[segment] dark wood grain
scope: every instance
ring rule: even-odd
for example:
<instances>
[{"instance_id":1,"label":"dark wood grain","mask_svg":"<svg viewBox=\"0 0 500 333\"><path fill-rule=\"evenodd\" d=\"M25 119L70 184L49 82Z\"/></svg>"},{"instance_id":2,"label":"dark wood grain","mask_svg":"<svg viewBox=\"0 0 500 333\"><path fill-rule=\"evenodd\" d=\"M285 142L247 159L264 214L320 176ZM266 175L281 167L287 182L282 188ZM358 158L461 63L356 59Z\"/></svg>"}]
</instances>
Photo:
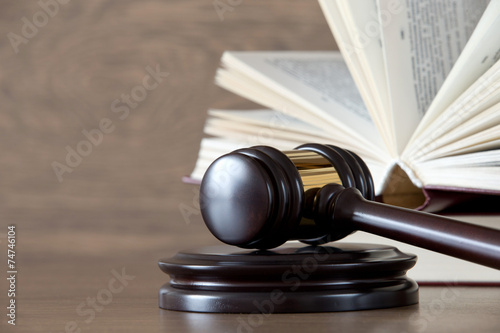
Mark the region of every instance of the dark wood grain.
<instances>
[{"instance_id":1,"label":"dark wood grain","mask_svg":"<svg viewBox=\"0 0 500 333\"><path fill-rule=\"evenodd\" d=\"M37 1L0 1L0 268L5 274L7 225L17 225L18 301L18 326L6 325L5 308L6 278L0 279L2 332L62 332L67 331L96 332L173 332L202 331L233 332L239 328L238 316L191 314L161 311L157 307L157 290L167 279L157 266L158 259L172 255L181 248L217 243L202 224L195 205L196 189L179 181L194 165L206 112L209 107L252 107L250 103L214 87L213 77L223 50L305 50L334 48L335 44L316 2L298 0L244 1L221 20L214 9L212 0L122 1L86 0L61 4L54 16L15 52L8 37L10 32L21 36L25 17L29 21L42 10ZM447 289L423 289L421 306L402 309L353 313L270 316L258 330L271 332L312 329L322 331L338 328L342 330L418 331L448 328L454 331L486 330L498 327L500 290L495 288L468 289L452 288L459 295L441 310L436 302ZM74 170L59 182L51 166L54 161L64 163L67 146L74 148L85 138L81 131L96 129L103 118L109 118L115 127ZM147 67L158 66L170 75L122 120L112 109L112 102L142 83ZM76 311L88 299L105 296L115 269L136 277L92 318Z\"/></svg>"}]
</instances>

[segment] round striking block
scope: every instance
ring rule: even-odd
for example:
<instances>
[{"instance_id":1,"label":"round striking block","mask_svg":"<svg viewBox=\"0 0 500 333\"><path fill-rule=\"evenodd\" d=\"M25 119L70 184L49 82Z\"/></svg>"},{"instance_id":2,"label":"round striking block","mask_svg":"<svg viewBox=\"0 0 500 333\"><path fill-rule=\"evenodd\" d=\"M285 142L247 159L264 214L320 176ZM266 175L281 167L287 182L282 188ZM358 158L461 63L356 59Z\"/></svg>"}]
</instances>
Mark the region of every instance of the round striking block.
<instances>
[{"instance_id":1,"label":"round striking block","mask_svg":"<svg viewBox=\"0 0 500 333\"><path fill-rule=\"evenodd\" d=\"M385 308L410 305L418 303L418 285L406 276L406 271L416 264L416 256L403 253L391 246L350 243L335 243L331 246L305 246L299 243L293 242L272 250L247 250L225 245L201 248L189 251L183 251L168 259L160 260L159 265L161 270L170 275L170 281L161 287L159 294L159 306L164 309L184 311L226 313L282 313L346 311Z\"/></svg>"}]
</instances>

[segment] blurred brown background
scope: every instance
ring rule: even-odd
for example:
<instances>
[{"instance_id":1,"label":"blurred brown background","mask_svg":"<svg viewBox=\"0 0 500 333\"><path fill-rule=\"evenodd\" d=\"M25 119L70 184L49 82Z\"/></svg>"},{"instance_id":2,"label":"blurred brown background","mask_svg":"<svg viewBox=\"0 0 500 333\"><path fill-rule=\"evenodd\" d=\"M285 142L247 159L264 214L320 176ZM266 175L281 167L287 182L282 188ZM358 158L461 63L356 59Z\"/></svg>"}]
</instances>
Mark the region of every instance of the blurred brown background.
<instances>
[{"instance_id":1,"label":"blurred brown background","mask_svg":"<svg viewBox=\"0 0 500 333\"><path fill-rule=\"evenodd\" d=\"M17 225L18 303L19 331L63 331L68 320L75 320L83 330L96 331L113 313L113 307L126 297L146 297L148 304L131 308L132 317L140 316L141 310L158 316L156 292L166 278L157 267L158 258L170 256L183 247L217 243L204 227L195 206L195 187L181 183L181 177L190 173L195 163L206 112L209 107L251 107L251 104L214 86L213 78L223 50L300 50L333 49L335 44L316 1L292 0L219 1L227 11L216 11L213 0L148 0L142 1L78 0L4 1L0 2L0 251L1 269L5 272L7 225ZM124 295L116 296L116 301L90 324L86 324L74 311L78 304L105 286L110 277L110 270L122 268L137 278ZM102 118L109 118L112 130L90 148L79 142L87 140L83 132L98 129ZM66 166L67 147L87 153L79 161L73 157L72 173L64 172L60 183L52 166L54 161ZM141 89L148 68L170 73L153 90ZM2 299L8 284L2 277L0 284ZM125 101L127 95L137 97L128 107ZM150 88L156 82L150 79L146 83ZM124 107L130 111L125 118ZM2 325L6 324L2 310ZM116 313L117 322L122 314Z\"/></svg>"},{"instance_id":2,"label":"blurred brown background","mask_svg":"<svg viewBox=\"0 0 500 333\"><path fill-rule=\"evenodd\" d=\"M59 8L51 7L55 14L44 24L41 5L34 1L0 1L0 82L1 208L4 223L16 223L43 230L49 229L74 228L93 230L97 226L104 231L131 229L139 231L154 227L166 233L180 223L181 217L171 213L181 203L191 201L192 189L180 183L181 177L190 173L195 161L207 107L248 107L250 103L214 87L213 78L222 52L227 49L248 50L333 49L334 42L316 1L231 1L239 4L219 17L212 0L126 1L107 1L103 0L71 1L65 4L50 0L41 0L47 3L57 3ZM102 118L111 119L114 130L103 138L71 173L64 173L60 183L50 163L56 161L64 165L68 146L76 150L79 142L86 139L82 131L97 129ZM146 92L145 98L129 109L129 115L121 121L122 112L113 112L113 102L133 93L135 87L142 85L148 67L170 73L155 89ZM23 33L33 31L26 26L26 18L38 31L25 39ZM140 97L141 90L137 89L134 96ZM127 105L122 102L115 107Z\"/></svg>"}]
</instances>

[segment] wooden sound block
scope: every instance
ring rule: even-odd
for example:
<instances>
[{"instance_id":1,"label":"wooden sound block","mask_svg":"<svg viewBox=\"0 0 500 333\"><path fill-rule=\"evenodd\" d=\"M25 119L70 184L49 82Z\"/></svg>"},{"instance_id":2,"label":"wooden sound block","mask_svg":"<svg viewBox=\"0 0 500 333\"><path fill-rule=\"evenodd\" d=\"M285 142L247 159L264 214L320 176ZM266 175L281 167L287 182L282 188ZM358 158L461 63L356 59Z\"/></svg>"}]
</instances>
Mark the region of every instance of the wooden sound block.
<instances>
[{"instance_id":1,"label":"wooden sound block","mask_svg":"<svg viewBox=\"0 0 500 333\"><path fill-rule=\"evenodd\" d=\"M418 285L406 276L406 271L415 265L417 256L400 252L397 248L383 245L348 243L334 243L330 246L309 246L296 242L291 242L272 250L247 250L225 245L201 248L180 252L171 258L158 261L162 271L170 275L170 281L161 287L159 293L159 305L162 309L198 312L231 313L279 313L343 311L373 309L410 305L418 303Z\"/></svg>"}]
</instances>

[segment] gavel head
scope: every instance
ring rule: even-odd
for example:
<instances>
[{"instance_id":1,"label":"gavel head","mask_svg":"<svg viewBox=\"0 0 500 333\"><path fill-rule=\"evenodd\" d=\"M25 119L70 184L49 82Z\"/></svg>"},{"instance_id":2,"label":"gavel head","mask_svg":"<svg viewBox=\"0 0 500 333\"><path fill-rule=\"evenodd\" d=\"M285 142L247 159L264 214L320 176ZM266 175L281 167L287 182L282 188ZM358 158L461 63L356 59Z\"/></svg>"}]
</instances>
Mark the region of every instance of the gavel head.
<instances>
[{"instance_id":1,"label":"gavel head","mask_svg":"<svg viewBox=\"0 0 500 333\"><path fill-rule=\"evenodd\" d=\"M306 144L289 151L280 151L270 147L262 146L236 150L217 159L207 170L201 184L200 195L200 204L202 216L208 228L215 237L225 243L245 248L267 249L276 247L291 239L297 239L309 244L319 244L345 237L353 231L345 226L332 226L327 204L336 192L349 187L356 187L366 199L373 200L374 190L372 177L366 165L356 154L331 145ZM330 185L326 195L319 195L326 184L339 184L334 186Z\"/></svg>"}]
</instances>

